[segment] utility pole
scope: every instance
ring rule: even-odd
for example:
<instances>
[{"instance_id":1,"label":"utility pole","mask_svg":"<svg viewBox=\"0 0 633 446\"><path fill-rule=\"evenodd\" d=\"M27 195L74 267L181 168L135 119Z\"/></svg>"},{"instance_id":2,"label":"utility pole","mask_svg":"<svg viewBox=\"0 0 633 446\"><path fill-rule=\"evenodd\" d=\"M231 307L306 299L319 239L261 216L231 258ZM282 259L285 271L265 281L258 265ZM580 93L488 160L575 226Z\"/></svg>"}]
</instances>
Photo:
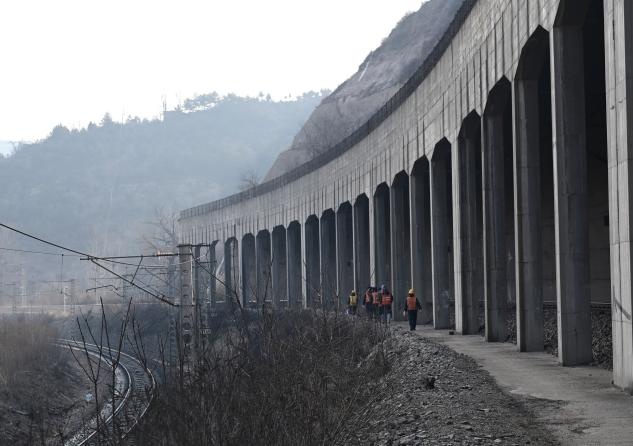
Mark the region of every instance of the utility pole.
<instances>
[{"instance_id":1,"label":"utility pole","mask_svg":"<svg viewBox=\"0 0 633 446\"><path fill-rule=\"evenodd\" d=\"M196 298L194 288L193 266L194 262L193 255L193 247L190 245L178 245L179 258L180 284L179 303L179 315L180 347L185 369L190 372L196 358L197 337Z\"/></svg>"},{"instance_id":2,"label":"utility pole","mask_svg":"<svg viewBox=\"0 0 633 446\"><path fill-rule=\"evenodd\" d=\"M74 314L75 313L76 297L76 292L75 279L70 279L70 291L71 309L71 313Z\"/></svg>"}]
</instances>

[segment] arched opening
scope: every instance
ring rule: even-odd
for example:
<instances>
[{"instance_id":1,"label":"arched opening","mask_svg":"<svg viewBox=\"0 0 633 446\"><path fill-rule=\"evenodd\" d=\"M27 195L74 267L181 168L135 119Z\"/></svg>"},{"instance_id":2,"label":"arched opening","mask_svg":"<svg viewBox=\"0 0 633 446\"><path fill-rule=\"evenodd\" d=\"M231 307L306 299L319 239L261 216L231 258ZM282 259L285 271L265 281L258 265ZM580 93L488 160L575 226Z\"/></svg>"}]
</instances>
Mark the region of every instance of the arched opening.
<instances>
[{"instance_id":1,"label":"arched opening","mask_svg":"<svg viewBox=\"0 0 633 446\"><path fill-rule=\"evenodd\" d=\"M250 233L243 236L242 241L241 263L242 279L242 294L243 304L246 308L257 304L257 289L256 246L255 237Z\"/></svg>"},{"instance_id":2,"label":"arched opening","mask_svg":"<svg viewBox=\"0 0 633 446\"><path fill-rule=\"evenodd\" d=\"M272 283L271 266L272 262L271 249L271 236L269 230L261 230L256 237L256 250L257 290L256 299L259 305L265 302L272 302Z\"/></svg>"},{"instance_id":3,"label":"arched opening","mask_svg":"<svg viewBox=\"0 0 633 446\"><path fill-rule=\"evenodd\" d=\"M455 269L461 280L456 281L455 292L455 328L458 333L467 334L477 334L483 321L481 307L483 303L483 255L482 244L483 240L482 219L481 137L481 126L479 114L472 112L463 120L458 139L458 149L455 154L458 158L457 193L454 192L454 198L457 203L455 210L459 229L458 238L455 242Z\"/></svg>"},{"instance_id":4,"label":"arched opening","mask_svg":"<svg viewBox=\"0 0 633 446\"><path fill-rule=\"evenodd\" d=\"M313 307L321 301L320 266L320 247L319 220L316 215L312 215L306 220L305 227L305 243L306 295L306 307Z\"/></svg>"},{"instance_id":5,"label":"arched opening","mask_svg":"<svg viewBox=\"0 0 633 446\"><path fill-rule=\"evenodd\" d=\"M515 158L515 211L517 304L517 345L521 351L541 351L551 343L545 344L543 301L555 303L556 271L555 267L554 198L552 163L552 141L549 36L540 26L527 41L521 54L514 84Z\"/></svg>"},{"instance_id":6,"label":"arched opening","mask_svg":"<svg viewBox=\"0 0 633 446\"><path fill-rule=\"evenodd\" d=\"M355 270L355 287L358 292L364 292L370 284L371 271L370 252L369 200L366 194L359 195L354 204L353 210L354 214L354 230Z\"/></svg>"},{"instance_id":7,"label":"arched opening","mask_svg":"<svg viewBox=\"0 0 633 446\"><path fill-rule=\"evenodd\" d=\"M288 306L291 308L301 308L303 305L302 277L301 226L299 222L295 221L289 224L286 232L287 238L287 276L288 298Z\"/></svg>"},{"instance_id":8,"label":"arched opening","mask_svg":"<svg viewBox=\"0 0 633 446\"><path fill-rule=\"evenodd\" d=\"M505 342L508 338L507 328L509 317L514 318L510 309L515 307L515 273L513 164L512 117L511 83L504 77L495 86L489 94L483 117L483 136L482 140L484 207L483 211L485 238L484 288L485 304L485 337L488 342ZM514 339L515 333L509 334Z\"/></svg>"},{"instance_id":9,"label":"arched opening","mask_svg":"<svg viewBox=\"0 0 633 446\"><path fill-rule=\"evenodd\" d=\"M230 306L237 305L240 300L239 286L240 282L240 272L239 249L238 240L234 237L233 237L226 240L224 244L224 254L223 258L224 264L224 286L223 293L225 302L230 303ZM242 295L241 300L243 305L243 296Z\"/></svg>"},{"instance_id":10,"label":"arched opening","mask_svg":"<svg viewBox=\"0 0 633 446\"><path fill-rule=\"evenodd\" d=\"M287 268L287 240L286 229L282 226L275 226L272 232L272 250L271 267L273 299L273 303L275 307L288 307Z\"/></svg>"},{"instance_id":11,"label":"arched opening","mask_svg":"<svg viewBox=\"0 0 633 446\"><path fill-rule=\"evenodd\" d=\"M416 161L412 170L410 178L411 228L411 271L412 287L416 290L416 295L422 306L422 310L419 315L419 321L425 324L431 323L433 319L432 276L430 198L429 162L425 156Z\"/></svg>"},{"instance_id":12,"label":"arched opening","mask_svg":"<svg viewBox=\"0 0 633 446\"><path fill-rule=\"evenodd\" d=\"M592 338L596 339L595 346L607 346L611 336L607 329L592 331L592 317L596 322L596 328L607 326L612 314L599 306L611 301L609 234L605 59L603 0L582 0L571 2L563 0L560 4L553 32L553 58L554 140L555 172L557 196L556 207L558 229L557 246L557 268L560 272L557 294L558 356L562 365L576 365L591 362L594 356L605 357L605 350L592 352Z\"/></svg>"},{"instance_id":13,"label":"arched opening","mask_svg":"<svg viewBox=\"0 0 633 446\"><path fill-rule=\"evenodd\" d=\"M354 257L353 234L353 225L352 206L348 201L340 205L337 211L336 218L337 236L336 234L337 244L337 261L338 275L337 279L338 289L338 294L341 306L344 307L347 303L347 298L354 287Z\"/></svg>"},{"instance_id":14,"label":"arched opening","mask_svg":"<svg viewBox=\"0 0 633 446\"><path fill-rule=\"evenodd\" d=\"M375 253L374 266L375 284L379 287L383 284L390 287L391 267L390 205L389 186L385 183L381 183L376 189L373 199L374 201L374 241Z\"/></svg>"},{"instance_id":15,"label":"arched opening","mask_svg":"<svg viewBox=\"0 0 633 446\"><path fill-rule=\"evenodd\" d=\"M450 320L454 313L450 311L452 296L454 296L453 252L452 248L453 244L452 233L453 224L451 146L447 139L443 139L435 146L430 166L430 201L432 252L433 298L433 324L436 329L448 328L455 322Z\"/></svg>"},{"instance_id":16,"label":"arched opening","mask_svg":"<svg viewBox=\"0 0 633 446\"><path fill-rule=\"evenodd\" d=\"M394 299L394 308L398 309L402 307L408 290L412 286L411 281L411 238L410 215L409 188L409 178L405 171L401 171L395 177L390 191L391 217L391 262L392 270L391 289ZM394 318L398 319L402 319L402 315L400 311L394 311Z\"/></svg>"},{"instance_id":17,"label":"arched opening","mask_svg":"<svg viewBox=\"0 0 633 446\"><path fill-rule=\"evenodd\" d=\"M331 209L324 211L321 217L320 227L321 245L321 292L322 304L329 308L334 308L338 306L337 287L336 247L336 224L334 211Z\"/></svg>"}]
</instances>

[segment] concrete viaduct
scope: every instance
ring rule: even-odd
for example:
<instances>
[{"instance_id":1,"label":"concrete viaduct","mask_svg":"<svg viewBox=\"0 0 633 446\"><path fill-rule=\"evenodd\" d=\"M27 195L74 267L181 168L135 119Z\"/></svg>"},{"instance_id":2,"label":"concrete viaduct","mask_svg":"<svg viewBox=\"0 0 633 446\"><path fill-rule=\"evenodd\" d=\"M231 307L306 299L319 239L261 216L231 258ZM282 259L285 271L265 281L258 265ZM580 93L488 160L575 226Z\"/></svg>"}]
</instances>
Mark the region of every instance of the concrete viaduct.
<instances>
[{"instance_id":1,"label":"concrete viaduct","mask_svg":"<svg viewBox=\"0 0 633 446\"><path fill-rule=\"evenodd\" d=\"M486 341L506 341L508 317L516 310L517 347L522 351L544 350L544 303L557 305L558 353L562 366L584 364L592 360L591 304L611 303L615 385L633 391L632 269L631 218L633 183L633 100L628 103L628 93L633 91L633 3L629 0L467 0L430 56L404 86L368 122L336 146L293 171L241 193L181 212L180 243L208 246L211 258L219 248L224 251L224 279L227 290L238 289L243 304L265 294L278 306L308 307L335 299L346 300L351 288L362 292L370 283L390 285L399 307L409 287L415 288L424 308L421 317L439 329L454 324L458 334L475 334L484 324Z\"/></svg>"}]
</instances>

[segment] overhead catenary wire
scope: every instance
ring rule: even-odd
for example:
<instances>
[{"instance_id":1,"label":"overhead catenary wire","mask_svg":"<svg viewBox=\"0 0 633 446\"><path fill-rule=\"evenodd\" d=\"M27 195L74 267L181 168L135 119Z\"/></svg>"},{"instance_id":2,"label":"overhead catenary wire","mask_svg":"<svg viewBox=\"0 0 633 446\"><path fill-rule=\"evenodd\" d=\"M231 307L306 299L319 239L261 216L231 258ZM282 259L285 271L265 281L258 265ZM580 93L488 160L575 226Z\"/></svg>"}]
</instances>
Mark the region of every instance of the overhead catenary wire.
<instances>
[{"instance_id":1,"label":"overhead catenary wire","mask_svg":"<svg viewBox=\"0 0 633 446\"><path fill-rule=\"evenodd\" d=\"M102 260L100 257L91 255L44 239L40 237L30 234L18 229L0 222L0 227L4 228L11 231L44 244L75 254L81 257L85 257L85 260L89 260L98 267L119 278L132 286L137 288L160 301L171 306L177 307L178 305L170 301L166 296L155 293L131 281L110 269L98 263L98 260ZM103 261L109 261L115 263L119 263L118 261L103 259ZM196 259L192 259L182 263L192 262ZM134 256L137 258L143 256ZM62 263L63 261L63 253L62 255ZM137 267L137 264L132 265Z\"/></svg>"},{"instance_id":2,"label":"overhead catenary wire","mask_svg":"<svg viewBox=\"0 0 633 446\"><path fill-rule=\"evenodd\" d=\"M44 251L26 250L14 248L0 247L1 252L2 251L7 251L12 252L23 253L43 255L58 256L62 256L63 254L62 253L46 252ZM65 254L68 257L74 257L78 258L82 256L79 255L67 254Z\"/></svg>"}]
</instances>

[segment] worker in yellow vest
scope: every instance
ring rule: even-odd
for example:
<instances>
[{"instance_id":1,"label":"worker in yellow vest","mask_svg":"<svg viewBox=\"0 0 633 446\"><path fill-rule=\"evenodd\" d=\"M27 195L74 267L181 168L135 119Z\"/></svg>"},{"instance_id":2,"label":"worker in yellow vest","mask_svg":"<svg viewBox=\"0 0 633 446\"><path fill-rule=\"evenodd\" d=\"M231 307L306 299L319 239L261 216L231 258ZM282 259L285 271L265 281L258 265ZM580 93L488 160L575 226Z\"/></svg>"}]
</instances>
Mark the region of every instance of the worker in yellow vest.
<instances>
[{"instance_id":1,"label":"worker in yellow vest","mask_svg":"<svg viewBox=\"0 0 633 446\"><path fill-rule=\"evenodd\" d=\"M352 290L349 297L348 304L348 313L351 315L355 315L357 314L357 310L358 298L355 290Z\"/></svg>"},{"instance_id":2,"label":"worker in yellow vest","mask_svg":"<svg viewBox=\"0 0 633 446\"><path fill-rule=\"evenodd\" d=\"M408 317L409 326L411 331L416 331L418 309L421 309L421 305L417 298L416 298L414 289L410 289L407 297L405 300L404 312Z\"/></svg>"}]
</instances>

